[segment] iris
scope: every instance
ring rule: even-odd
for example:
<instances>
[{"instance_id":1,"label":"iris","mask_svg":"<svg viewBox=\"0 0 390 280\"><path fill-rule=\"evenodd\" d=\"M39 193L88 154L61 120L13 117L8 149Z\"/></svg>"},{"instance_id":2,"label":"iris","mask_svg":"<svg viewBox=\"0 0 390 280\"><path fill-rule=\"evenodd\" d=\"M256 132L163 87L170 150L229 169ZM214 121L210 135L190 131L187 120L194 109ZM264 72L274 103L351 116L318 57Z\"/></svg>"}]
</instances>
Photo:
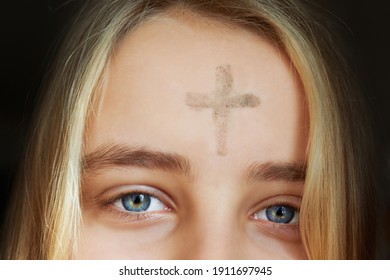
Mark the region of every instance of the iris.
<instances>
[{"instance_id":1,"label":"iris","mask_svg":"<svg viewBox=\"0 0 390 280\"><path fill-rule=\"evenodd\" d=\"M127 211L138 212L145 211L150 207L151 201L151 196L147 194L139 193L132 193L127 195L126 195L121 198L121 202L123 206Z\"/></svg>"},{"instance_id":2,"label":"iris","mask_svg":"<svg viewBox=\"0 0 390 280\"><path fill-rule=\"evenodd\" d=\"M284 223L284 224L288 223L292 221L295 215L296 211L294 208L288 206L282 205L276 205L270 207L266 209L266 216L269 221L277 223Z\"/></svg>"}]
</instances>

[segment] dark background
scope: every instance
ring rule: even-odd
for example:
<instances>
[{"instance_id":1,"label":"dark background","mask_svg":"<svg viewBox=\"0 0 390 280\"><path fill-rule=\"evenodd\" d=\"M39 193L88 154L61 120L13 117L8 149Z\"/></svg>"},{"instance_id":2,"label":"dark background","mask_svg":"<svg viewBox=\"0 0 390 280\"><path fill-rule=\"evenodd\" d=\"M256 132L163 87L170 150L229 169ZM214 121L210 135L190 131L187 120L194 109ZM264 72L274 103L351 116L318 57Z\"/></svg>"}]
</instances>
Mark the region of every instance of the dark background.
<instances>
[{"instance_id":1,"label":"dark background","mask_svg":"<svg viewBox=\"0 0 390 280\"><path fill-rule=\"evenodd\" d=\"M51 59L53 51L63 35L69 16L73 14L83 0L24 0L12 1L2 0L0 22L1 20L1 41L0 132L0 226L3 220L8 201L10 191L26 140L27 129L45 71ZM375 144L377 152L378 173L380 185L380 197L388 197L382 201L383 219L388 221L384 223L390 226L390 221L388 213L390 201L390 187L385 177L390 173L390 99L390 1L382 0L361 1L333 0L313 0L309 2L322 7L323 12L332 20L331 27L337 29L341 33L344 44L344 51L354 73L367 97L367 101L371 113L376 140ZM384 253L389 258L390 253Z\"/></svg>"}]
</instances>

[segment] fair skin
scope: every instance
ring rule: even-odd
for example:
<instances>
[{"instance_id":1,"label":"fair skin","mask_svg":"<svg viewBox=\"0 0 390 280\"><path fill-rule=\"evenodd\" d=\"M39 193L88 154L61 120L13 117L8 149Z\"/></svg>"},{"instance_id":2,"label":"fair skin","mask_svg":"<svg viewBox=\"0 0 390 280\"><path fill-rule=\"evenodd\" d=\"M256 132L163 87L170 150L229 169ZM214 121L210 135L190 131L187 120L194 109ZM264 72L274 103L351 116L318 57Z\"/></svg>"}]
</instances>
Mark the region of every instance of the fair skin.
<instances>
[{"instance_id":1,"label":"fair skin","mask_svg":"<svg viewBox=\"0 0 390 280\"><path fill-rule=\"evenodd\" d=\"M308 122L303 93L296 72L282 52L260 36L248 30L218 25L214 21L190 15L176 15L147 22L125 36L114 53L109 69L107 84L100 109L95 110L88 127L85 149L85 167L83 183L83 221L80 244L73 258L80 259L301 259L307 258L299 234L299 209L304 183L302 171L306 156ZM227 99L246 94L247 100L233 106ZM217 110L211 107L226 102Z\"/></svg>"}]
</instances>

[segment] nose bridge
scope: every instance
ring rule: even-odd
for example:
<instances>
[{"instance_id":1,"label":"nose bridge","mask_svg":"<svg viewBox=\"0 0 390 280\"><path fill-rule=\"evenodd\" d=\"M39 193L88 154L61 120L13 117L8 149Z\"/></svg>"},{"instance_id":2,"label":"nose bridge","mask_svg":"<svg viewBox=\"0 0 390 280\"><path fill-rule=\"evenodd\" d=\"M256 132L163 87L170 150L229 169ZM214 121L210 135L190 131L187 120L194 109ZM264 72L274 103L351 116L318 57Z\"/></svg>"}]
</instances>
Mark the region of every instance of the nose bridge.
<instances>
[{"instance_id":1,"label":"nose bridge","mask_svg":"<svg viewBox=\"0 0 390 280\"><path fill-rule=\"evenodd\" d=\"M186 240L182 249L181 254L182 254L181 258L186 259L239 259L241 254L239 248L239 236L237 228L230 222L224 221L220 221L216 223L211 223L205 224L199 221L189 226L183 236ZM186 238L187 235L190 238Z\"/></svg>"},{"instance_id":2,"label":"nose bridge","mask_svg":"<svg viewBox=\"0 0 390 280\"><path fill-rule=\"evenodd\" d=\"M235 231L231 227L215 231L210 230L205 233L201 233L199 236L199 244L193 244L197 247L193 251L193 258L198 259L242 259L241 252L239 244L239 238Z\"/></svg>"},{"instance_id":3,"label":"nose bridge","mask_svg":"<svg viewBox=\"0 0 390 280\"><path fill-rule=\"evenodd\" d=\"M190 217L183 226L185 228L184 233L186 240L186 247L183 252L183 258L188 259L238 259L242 258L240 247L240 241L242 238L243 231L239 216L234 206L235 204L231 197L227 195L213 196L220 199L213 199L209 196L202 198L203 203L197 204L193 212L189 215Z\"/></svg>"}]
</instances>

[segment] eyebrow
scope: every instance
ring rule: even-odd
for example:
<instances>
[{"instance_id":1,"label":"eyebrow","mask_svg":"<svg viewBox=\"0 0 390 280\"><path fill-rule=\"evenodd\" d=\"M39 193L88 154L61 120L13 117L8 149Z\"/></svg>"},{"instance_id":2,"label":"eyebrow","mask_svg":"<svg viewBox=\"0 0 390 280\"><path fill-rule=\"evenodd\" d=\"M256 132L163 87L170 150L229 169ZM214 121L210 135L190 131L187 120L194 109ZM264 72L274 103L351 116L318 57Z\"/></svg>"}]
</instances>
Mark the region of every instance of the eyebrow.
<instances>
[{"instance_id":1,"label":"eyebrow","mask_svg":"<svg viewBox=\"0 0 390 280\"><path fill-rule=\"evenodd\" d=\"M100 146L92 152L84 156L82 160L82 165L83 173L95 172L103 169L114 168L119 166L128 167L128 166L159 170L181 174L191 178L193 177L193 171L190 162L187 157L173 153L162 152L139 146L129 146L122 144L106 144ZM251 164L243 170L243 178L248 182L254 182L263 181L268 182L275 181L298 182L304 182L306 175L306 166L304 163L288 162L277 162L269 161L264 163L255 162Z\"/></svg>"},{"instance_id":2,"label":"eyebrow","mask_svg":"<svg viewBox=\"0 0 390 280\"><path fill-rule=\"evenodd\" d=\"M105 144L107 145L102 145L92 152L84 156L82 162L82 168L84 173L99 171L100 170L120 166L126 167L130 166L143 168L161 170L186 175L187 177L191 177L192 171L189 161L186 157L172 153L166 153L144 148L145 147L133 147L121 144Z\"/></svg>"},{"instance_id":3,"label":"eyebrow","mask_svg":"<svg viewBox=\"0 0 390 280\"><path fill-rule=\"evenodd\" d=\"M286 162L274 162L270 161L263 163L254 163L245 168L243 174L243 178L248 182L252 182L263 181L267 182L274 181L297 182L301 182L305 181L306 173L306 163Z\"/></svg>"}]
</instances>

